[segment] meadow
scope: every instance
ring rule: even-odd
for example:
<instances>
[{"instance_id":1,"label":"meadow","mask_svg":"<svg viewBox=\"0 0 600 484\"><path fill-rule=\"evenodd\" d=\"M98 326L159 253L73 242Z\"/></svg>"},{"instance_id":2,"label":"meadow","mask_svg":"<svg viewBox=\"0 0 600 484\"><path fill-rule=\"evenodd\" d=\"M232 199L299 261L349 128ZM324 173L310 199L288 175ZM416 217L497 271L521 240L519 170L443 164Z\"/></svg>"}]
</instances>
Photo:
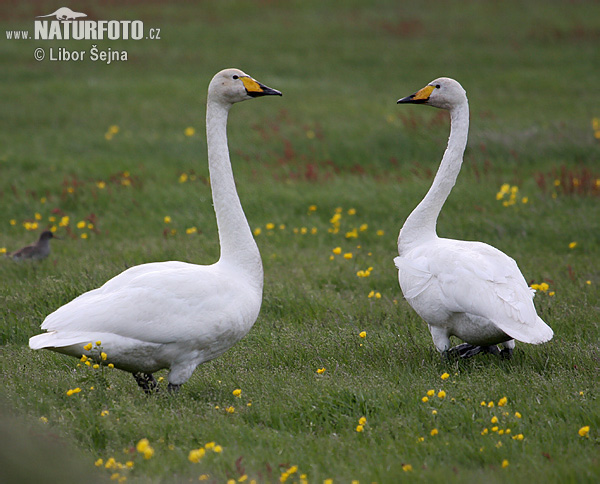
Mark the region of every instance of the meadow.
<instances>
[{"instance_id":1,"label":"meadow","mask_svg":"<svg viewBox=\"0 0 600 484\"><path fill-rule=\"evenodd\" d=\"M55 11L53 2L7 2L0 4L0 253L34 242L43 228L56 228L51 257L33 265L0 258L0 459L4 482L111 482L308 483L312 484L424 482L597 482L600 478L600 104L599 75L600 3L592 1L347 1L81 2L68 6L95 19L141 19L146 28L160 28L160 40L98 40L98 48L128 51L127 62L37 62L32 55L36 46L89 50L93 41L4 40L4 30L32 29L34 17ZM229 117L229 145L239 194L263 258L265 285L261 314L249 335L223 356L199 367L177 395L145 396L129 374L46 351L32 352L27 344L47 314L134 264L172 259L210 265L220 256L208 178L204 129L206 90L211 77L224 67L238 67L284 95L235 105ZM535 301L539 315L555 330L554 340L541 346L519 344L509 362L485 354L466 361L441 361L426 326L402 298L393 261L399 228L430 187L450 131L448 114L425 106L398 106L395 102L440 76L454 77L466 88L471 110L471 127L463 169L438 221L439 236L487 242L514 257L528 282L538 288Z\"/></svg>"}]
</instances>

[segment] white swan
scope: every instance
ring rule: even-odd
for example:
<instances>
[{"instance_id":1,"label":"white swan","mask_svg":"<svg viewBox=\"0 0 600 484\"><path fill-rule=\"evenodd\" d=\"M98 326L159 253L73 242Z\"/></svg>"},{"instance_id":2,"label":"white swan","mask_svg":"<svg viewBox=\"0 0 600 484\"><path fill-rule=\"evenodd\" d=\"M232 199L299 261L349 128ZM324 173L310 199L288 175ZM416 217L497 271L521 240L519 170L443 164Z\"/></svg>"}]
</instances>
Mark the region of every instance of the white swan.
<instances>
[{"instance_id":1,"label":"white swan","mask_svg":"<svg viewBox=\"0 0 600 484\"><path fill-rule=\"evenodd\" d=\"M427 322L436 348L443 354L456 353L462 357L468 357L483 351L510 357L515 344L514 339L528 343L537 344L549 341L553 336L553 330L537 315L533 302L534 291L529 288L515 261L497 249L484 243L439 238L436 233L436 222L442 207L455 183L460 170L468 136L469 108L465 91L457 81L447 78L438 78L411 96L400 99L397 103L412 103L425 104L449 110L451 119L451 129L448 145L430 190L404 223L398 238L399 257L393 259L399 271L399 283L405 298L417 313ZM453 334L467 343L450 349L450 339ZM501 353L496 345L501 343L504 348Z\"/></svg>"},{"instance_id":2,"label":"white swan","mask_svg":"<svg viewBox=\"0 0 600 484\"><path fill-rule=\"evenodd\" d=\"M234 103L264 95L282 95L279 91L265 87L238 69L226 69L216 74L209 85L206 116L209 172L221 250L220 259L214 265L204 266L175 261L143 264L131 268L111 279L101 287L83 294L46 317L41 327L49 332L31 337L29 344L32 349L44 348L77 357L93 354L83 347L100 340L102 350L107 356L105 363L132 373L141 387L148 393L157 388L152 372L169 367L169 390L175 389L188 380L197 366L222 354L248 333L258 316L262 300L263 274L261 258L237 194L228 152L226 126L229 110Z\"/></svg>"}]
</instances>

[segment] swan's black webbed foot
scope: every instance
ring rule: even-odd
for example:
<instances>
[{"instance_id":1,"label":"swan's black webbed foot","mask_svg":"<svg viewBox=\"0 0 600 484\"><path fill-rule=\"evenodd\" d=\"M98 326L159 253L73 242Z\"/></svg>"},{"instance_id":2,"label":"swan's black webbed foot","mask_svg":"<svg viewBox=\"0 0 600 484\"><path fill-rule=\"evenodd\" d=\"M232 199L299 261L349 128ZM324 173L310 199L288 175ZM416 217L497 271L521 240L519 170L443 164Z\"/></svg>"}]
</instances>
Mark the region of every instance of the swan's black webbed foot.
<instances>
[{"instance_id":1,"label":"swan's black webbed foot","mask_svg":"<svg viewBox=\"0 0 600 484\"><path fill-rule=\"evenodd\" d=\"M452 348L447 352L451 356L457 356L462 359L470 358L482 352L492 354L498 356L502 356L502 353L496 345L484 346L480 346L472 345L468 343L463 343Z\"/></svg>"},{"instance_id":2,"label":"swan's black webbed foot","mask_svg":"<svg viewBox=\"0 0 600 484\"><path fill-rule=\"evenodd\" d=\"M158 391L158 384L152 374L148 373L143 373L139 372L133 374L134 377L137 383L143 390L146 394L150 394L154 393Z\"/></svg>"},{"instance_id":3,"label":"swan's black webbed foot","mask_svg":"<svg viewBox=\"0 0 600 484\"><path fill-rule=\"evenodd\" d=\"M178 393L181 387L181 385L179 384L175 384L169 383L168 386L168 390L169 394L173 394L173 395Z\"/></svg>"},{"instance_id":4,"label":"swan's black webbed foot","mask_svg":"<svg viewBox=\"0 0 600 484\"><path fill-rule=\"evenodd\" d=\"M512 358L513 349L511 348L502 348L504 349L500 350L500 357L501 359L505 359L507 360Z\"/></svg>"}]
</instances>

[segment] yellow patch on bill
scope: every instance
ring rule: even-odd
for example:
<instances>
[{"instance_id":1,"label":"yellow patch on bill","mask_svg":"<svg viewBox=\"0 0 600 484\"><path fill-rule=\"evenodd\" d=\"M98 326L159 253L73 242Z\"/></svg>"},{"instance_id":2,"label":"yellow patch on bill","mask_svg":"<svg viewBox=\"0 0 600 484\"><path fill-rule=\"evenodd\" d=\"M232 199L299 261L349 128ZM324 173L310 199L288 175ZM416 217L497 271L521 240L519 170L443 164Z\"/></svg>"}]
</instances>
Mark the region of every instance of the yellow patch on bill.
<instances>
[{"instance_id":1,"label":"yellow patch on bill","mask_svg":"<svg viewBox=\"0 0 600 484\"><path fill-rule=\"evenodd\" d=\"M428 85L417 92L414 96L413 101L420 100L427 100L430 96L434 89L435 89L434 86L430 86Z\"/></svg>"},{"instance_id":2,"label":"yellow patch on bill","mask_svg":"<svg viewBox=\"0 0 600 484\"><path fill-rule=\"evenodd\" d=\"M240 77L245 87L248 92L262 92L263 90L259 83L250 77Z\"/></svg>"}]
</instances>

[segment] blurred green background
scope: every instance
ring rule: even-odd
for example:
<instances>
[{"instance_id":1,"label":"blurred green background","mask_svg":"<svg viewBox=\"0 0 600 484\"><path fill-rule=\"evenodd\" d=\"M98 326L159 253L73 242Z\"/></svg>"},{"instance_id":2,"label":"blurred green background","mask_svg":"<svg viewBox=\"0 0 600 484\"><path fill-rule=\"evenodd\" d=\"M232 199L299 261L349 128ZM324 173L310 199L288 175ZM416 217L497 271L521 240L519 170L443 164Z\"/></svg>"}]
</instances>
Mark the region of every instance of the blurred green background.
<instances>
[{"instance_id":1,"label":"blurred green background","mask_svg":"<svg viewBox=\"0 0 600 484\"><path fill-rule=\"evenodd\" d=\"M52 242L53 255L40 264L15 264L0 259L0 367L5 404L38 427L41 416L66 449L77 446L90 462L118 455L145 436L157 447L155 459L138 462L125 478L159 482L186 481L207 473L215 483L244 477L275 483L292 464L312 483L334 477L334 482L515 481L594 482L598 476L598 328L600 151L600 4L596 1L268 1L199 1L195 2L80 1L65 5L92 20L143 20L145 29L160 29L160 40L45 41L7 39L5 31L33 30L34 17L54 12L61 5L46 1L0 3L0 251L8 252L35 240L42 229L54 227L65 240ZM48 313L134 264L173 259L212 264L219 252L209 187L204 128L206 90L211 77L224 67L237 67L285 95L234 106L229 119L229 142L240 198L262 253L265 270L265 296L261 315L248 337L224 356L199 368L177 399L145 399L126 374L88 375L66 356L31 352L26 345ZM471 110L471 127L463 170L438 222L439 236L488 242L515 258L529 283L547 282L549 289L536 295L537 310L556 332L554 341L541 347L519 345L513 362L499 363L487 357L446 366L439 361L425 324L402 301L393 263L398 229L428 189L446 144L449 126L447 113L421 106L398 106L395 102L440 76L454 77L466 88ZM505 396L525 417L519 425L526 438L522 446L507 438L502 448L481 441L480 431L490 420L478 404ZM187 460L188 451L213 439L226 450L199 470ZM454 377L443 385L449 395L444 407L424 407L421 398L446 370ZM91 46L127 52L127 60L108 64L89 60ZM85 62L50 62L49 49L87 50ZM66 389L87 385L91 378L103 391L101 399L86 390L76 397L65 397ZM497 194L505 183L518 188L515 204ZM343 215L340 233L330 233L330 220L338 207ZM253 404L248 407L230 395L238 386ZM338 246L355 256L349 263L331 252ZM369 430L359 436L354 427L365 414ZM360 279L355 272L373 266L372 276ZM46 50L46 60L33 59L37 46ZM591 424L589 438L578 436L578 428ZM362 348L356 334L364 329L369 337ZM445 438L429 439L434 425ZM326 367L325 379L314 377L320 367ZM433 422L432 409L445 418ZM235 404L233 416L221 410ZM359 238L346 237L356 227Z\"/></svg>"}]
</instances>

